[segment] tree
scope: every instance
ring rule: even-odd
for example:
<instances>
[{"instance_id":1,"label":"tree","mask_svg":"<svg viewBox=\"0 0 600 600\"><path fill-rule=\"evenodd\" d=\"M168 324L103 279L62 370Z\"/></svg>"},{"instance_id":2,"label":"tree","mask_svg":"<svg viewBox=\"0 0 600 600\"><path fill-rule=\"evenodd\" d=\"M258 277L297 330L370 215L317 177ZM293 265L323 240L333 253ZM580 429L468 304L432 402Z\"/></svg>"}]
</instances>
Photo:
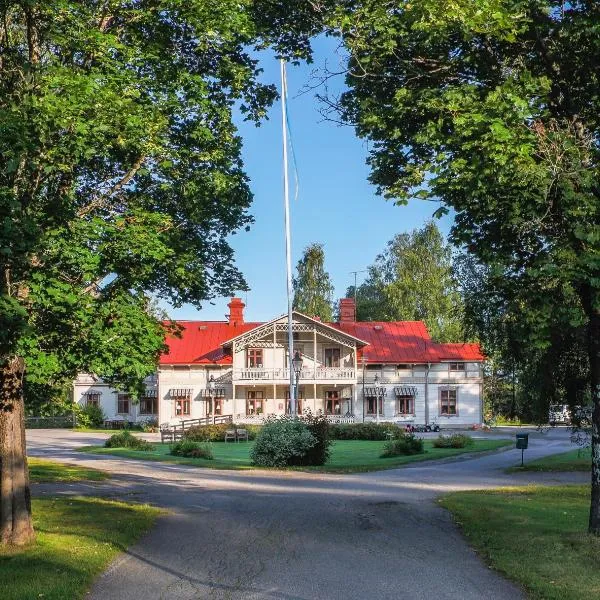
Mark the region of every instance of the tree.
<instances>
[{"instance_id":1,"label":"tree","mask_svg":"<svg viewBox=\"0 0 600 600\"><path fill-rule=\"evenodd\" d=\"M545 290L545 295L521 306L533 321L538 315L544 327L560 293L572 293L578 302L560 315L563 327L585 327L590 368L589 383L594 403L592 443L592 486L589 531L600 535L600 234L599 142L600 129L598 55L600 48L600 14L596 1L527 0L425 0L418 2L381 3L375 0L340 1L335 21L349 55L347 82L350 88L337 105L343 120L354 123L359 135L372 140L371 179L385 195L404 203L409 197L438 198L455 211L456 220L450 236L499 274L507 287ZM535 335L527 342L536 345Z\"/></svg>"},{"instance_id":2,"label":"tree","mask_svg":"<svg viewBox=\"0 0 600 600\"><path fill-rule=\"evenodd\" d=\"M423 228L396 235L388 244L384 252L377 256L374 264L369 267L367 280L357 289L357 319L362 320L388 321L403 320L424 320L433 338L439 341L464 341L462 326L462 304L457 285L453 276L451 251L435 223L430 220ZM349 288L348 295L352 295L354 290Z\"/></svg>"},{"instance_id":3,"label":"tree","mask_svg":"<svg viewBox=\"0 0 600 600\"><path fill-rule=\"evenodd\" d=\"M297 264L297 274L293 281L294 296L293 305L295 309L308 315L317 317L326 322L332 321L332 302L333 286L329 275L324 266L325 256L322 244L314 243L305 248L302 257Z\"/></svg>"},{"instance_id":4,"label":"tree","mask_svg":"<svg viewBox=\"0 0 600 600\"><path fill-rule=\"evenodd\" d=\"M496 277L492 269L478 261L473 254L460 254L455 257L455 267L465 308L465 326L470 335L482 343L487 359L484 383L484 393L487 406L493 414L547 423L549 404L569 404L574 415L577 407L589 403L589 364L585 349L584 329L573 324L565 327L565 314L577 310L577 299L568 287L562 291L549 289L527 288L524 281L522 286L504 285L503 277ZM551 307L546 306L545 297L552 294L555 301ZM522 340L536 341L525 345Z\"/></svg>"},{"instance_id":5,"label":"tree","mask_svg":"<svg viewBox=\"0 0 600 600\"><path fill-rule=\"evenodd\" d=\"M80 371L92 372L136 396L144 377L155 369L157 357L164 348L165 329L150 300L156 296L177 306L188 302L200 307L201 301L246 287L226 237L252 222L247 210L252 200L240 155L241 143L231 118L235 105L251 120L259 120L276 94L274 87L258 82L260 72L248 50L269 44L295 58L307 55L308 41L299 32L309 20L310 6L294 24L283 8L267 2L233 3L228 0L177 2L128 1L10 0L0 3L0 373L0 544L23 544L33 540L23 417L23 385L56 388Z\"/></svg>"}]
</instances>

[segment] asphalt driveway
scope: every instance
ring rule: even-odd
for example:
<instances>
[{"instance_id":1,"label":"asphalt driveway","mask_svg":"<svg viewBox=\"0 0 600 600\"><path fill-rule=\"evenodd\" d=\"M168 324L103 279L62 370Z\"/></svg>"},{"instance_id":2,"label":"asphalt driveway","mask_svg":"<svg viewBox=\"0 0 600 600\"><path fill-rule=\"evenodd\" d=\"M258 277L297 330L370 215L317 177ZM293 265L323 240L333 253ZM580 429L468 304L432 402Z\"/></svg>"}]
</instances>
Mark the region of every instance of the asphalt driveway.
<instances>
[{"instance_id":1,"label":"asphalt driveway","mask_svg":"<svg viewBox=\"0 0 600 600\"><path fill-rule=\"evenodd\" d=\"M441 492L540 482L582 482L590 479L584 474L569 474L565 477L532 474L504 475L503 469L520 461L520 452L513 449L482 457L432 463L421 463L402 469L354 475L333 475L264 471L218 471L171 464L118 459L73 452L75 447L99 442L103 434L83 434L59 430L28 430L29 454L101 468L114 474L109 482L34 486L34 494L93 494L147 502L170 510L139 543L120 556L98 580L87 597L93 600L284 599L295 600L350 599L516 599L525 597L518 588L487 568L461 537L449 514L437 506L435 499ZM554 431L544 436L531 434L529 459L568 449L568 435L563 431Z\"/></svg>"}]
</instances>

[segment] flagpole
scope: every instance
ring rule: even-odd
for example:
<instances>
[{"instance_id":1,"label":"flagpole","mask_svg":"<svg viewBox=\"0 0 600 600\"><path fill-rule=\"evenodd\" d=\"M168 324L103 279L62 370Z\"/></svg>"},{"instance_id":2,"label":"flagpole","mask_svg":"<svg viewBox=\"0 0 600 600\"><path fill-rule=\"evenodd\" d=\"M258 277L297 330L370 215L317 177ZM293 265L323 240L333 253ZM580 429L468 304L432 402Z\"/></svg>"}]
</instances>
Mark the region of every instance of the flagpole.
<instances>
[{"instance_id":1,"label":"flagpole","mask_svg":"<svg viewBox=\"0 0 600 600\"><path fill-rule=\"evenodd\" d=\"M280 58L281 86L282 126L284 190L285 235L286 257L287 287L288 315L288 359L289 381L290 413L295 417L296 413L294 386L294 376L292 360L294 356L293 348L292 307L292 293L291 246L290 219L289 194L288 165L287 116L287 110L286 106L287 94L287 82L285 64L284 60Z\"/></svg>"}]
</instances>

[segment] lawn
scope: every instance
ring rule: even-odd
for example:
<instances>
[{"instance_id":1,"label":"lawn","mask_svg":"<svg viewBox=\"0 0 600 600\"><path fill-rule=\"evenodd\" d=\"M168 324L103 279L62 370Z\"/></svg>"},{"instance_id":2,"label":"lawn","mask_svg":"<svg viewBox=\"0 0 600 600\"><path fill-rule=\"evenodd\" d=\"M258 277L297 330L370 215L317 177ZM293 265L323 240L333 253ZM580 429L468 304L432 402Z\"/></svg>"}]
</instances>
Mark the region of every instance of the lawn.
<instances>
[{"instance_id":1,"label":"lawn","mask_svg":"<svg viewBox=\"0 0 600 600\"><path fill-rule=\"evenodd\" d=\"M74 465L64 464L28 456L29 473L31 482L40 483L73 482L84 480L90 480L99 481L107 479L109 475L102 471L96 469L81 467Z\"/></svg>"},{"instance_id":2,"label":"lawn","mask_svg":"<svg viewBox=\"0 0 600 600\"><path fill-rule=\"evenodd\" d=\"M537 460L525 463L524 467L518 466L512 467L506 470L508 472L517 472L528 471L547 472L582 471L587 472L591 470L591 453L590 449L584 449L580 450L576 449L567 452L548 456Z\"/></svg>"},{"instance_id":3,"label":"lawn","mask_svg":"<svg viewBox=\"0 0 600 600\"><path fill-rule=\"evenodd\" d=\"M586 534L591 490L586 486L563 486L559 487L535 487L489 491L458 492L447 495L440 500L441 505L451 510L469 540L490 565L525 587L530 598L549 600L587 600L600 597L600 538Z\"/></svg>"},{"instance_id":4,"label":"lawn","mask_svg":"<svg viewBox=\"0 0 600 600\"><path fill-rule=\"evenodd\" d=\"M475 440L472 447L461 449L445 449L433 448L431 441L425 440L425 454L409 456L400 456L388 458L380 458L385 441L335 441L332 446L331 458L327 464L321 467L304 467L295 469L335 473L348 473L380 470L392 468L419 461L431 460L455 456L460 454L493 450L508 445L513 445L511 440L489 440ZM126 449L92 446L81 448L80 451L94 453L115 455L121 457L155 461L165 461L202 467L221 469L252 469L249 454L252 443L228 443L218 442L212 444L214 460L175 457L168 454L170 444L154 444L155 450L146 452Z\"/></svg>"},{"instance_id":5,"label":"lawn","mask_svg":"<svg viewBox=\"0 0 600 600\"><path fill-rule=\"evenodd\" d=\"M0 548L0 597L4 600L25 600L42 598L46 600L71 600L83 598L93 579L104 570L116 555L133 543L151 527L160 511L146 505L135 505L95 498L63 497L34 499L32 504L37 540L34 545L26 549L6 551Z\"/></svg>"}]
</instances>

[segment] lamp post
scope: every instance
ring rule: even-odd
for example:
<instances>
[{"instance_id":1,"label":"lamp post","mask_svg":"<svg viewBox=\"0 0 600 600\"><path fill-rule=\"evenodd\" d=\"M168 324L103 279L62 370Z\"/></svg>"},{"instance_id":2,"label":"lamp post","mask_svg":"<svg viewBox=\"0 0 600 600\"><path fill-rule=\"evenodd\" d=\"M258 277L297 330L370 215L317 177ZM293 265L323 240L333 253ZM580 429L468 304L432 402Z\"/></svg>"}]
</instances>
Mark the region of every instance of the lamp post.
<instances>
[{"instance_id":1,"label":"lamp post","mask_svg":"<svg viewBox=\"0 0 600 600\"><path fill-rule=\"evenodd\" d=\"M379 385L379 378L378 374L375 374L374 381L374 388L373 388L376 400L376 422L379 423L380 405L380 401L383 406L383 399L387 392L385 386Z\"/></svg>"},{"instance_id":2,"label":"lamp post","mask_svg":"<svg viewBox=\"0 0 600 600\"><path fill-rule=\"evenodd\" d=\"M215 389L215 383L213 375L211 374L208 381L208 387L210 399L210 407L213 417L213 425L216 421L214 401Z\"/></svg>"},{"instance_id":3,"label":"lamp post","mask_svg":"<svg viewBox=\"0 0 600 600\"><path fill-rule=\"evenodd\" d=\"M362 361L362 403L361 401L362 407L362 421L364 424L365 418L365 374L366 368L367 356L363 351L361 363Z\"/></svg>"},{"instance_id":4,"label":"lamp post","mask_svg":"<svg viewBox=\"0 0 600 600\"><path fill-rule=\"evenodd\" d=\"M298 390L299 386L299 380L302 368L303 362L302 358L297 350L291 362L295 378L294 395L294 399L290 398L290 412L293 416L297 415Z\"/></svg>"}]
</instances>

